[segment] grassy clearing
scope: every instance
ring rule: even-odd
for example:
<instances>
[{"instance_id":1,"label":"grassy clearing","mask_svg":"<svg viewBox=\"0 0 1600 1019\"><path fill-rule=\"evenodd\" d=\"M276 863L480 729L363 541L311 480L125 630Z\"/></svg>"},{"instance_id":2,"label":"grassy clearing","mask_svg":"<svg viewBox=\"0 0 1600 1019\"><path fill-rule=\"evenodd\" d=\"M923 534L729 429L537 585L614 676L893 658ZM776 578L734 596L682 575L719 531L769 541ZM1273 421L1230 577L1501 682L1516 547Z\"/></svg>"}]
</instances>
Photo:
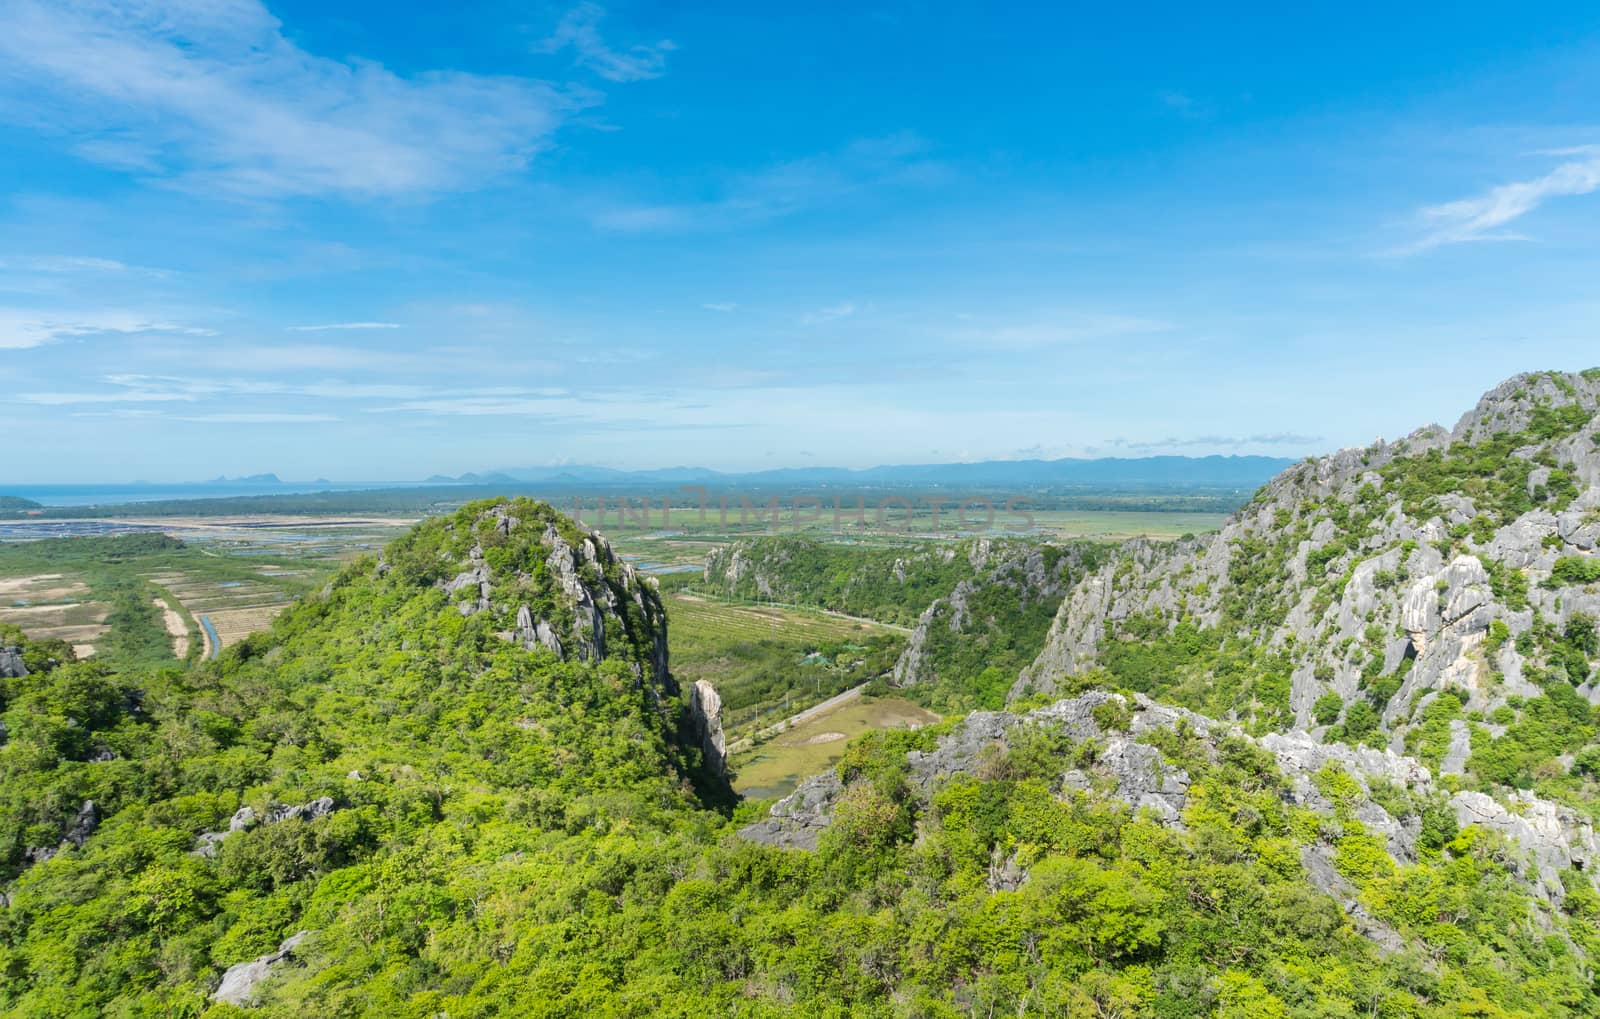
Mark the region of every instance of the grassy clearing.
<instances>
[{"instance_id":1,"label":"grassy clearing","mask_svg":"<svg viewBox=\"0 0 1600 1019\"><path fill-rule=\"evenodd\" d=\"M1038 533L1060 538L1099 538L1119 540L1141 537L1169 540L1188 534L1199 534L1220 529L1228 516L1219 513L1175 512L1140 512L1034 511L1035 526Z\"/></svg>"},{"instance_id":2,"label":"grassy clearing","mask_svg":"<svg viewBox=\"0 0 1600 1019\"><path fill-rule=\"evenodd\" d=\"M784 637L792 640L824 642L863 638L880 633L900 632L897 628L867 620L855 619L807 609L774 606L769 604L746 605L686 592L670 595L667 600L671 627L680 630L687 640L707 639L718 642Z\"/></svg>"},{"instance_id":3,"label":"grassy clearing","mask_svg":"<svg viewBox=\"0 0 1600 1019\"><path fill-rule=\"evenodd\" d=\"M783 733L733 758L730 763L736 772L735 788L744 795L758 799L782 796L793 790L804 778L822 771L837 763L850 739L870 730L915 727L939 721L938 715L908 700L893 697L885 698L862 697Z\"/></svg>"},{"instance_id":4,"label":"grassy clearing","mask_svg":"<svg viewBox=\"0 0 1600 1019\"><path fill-rule=\"evenodd\" d=\"M889 670L904 644L904 633L878 623L841 617L818 611L770 606L749 606L683 592L665 596L672 671L685 684L704 678L716 685L723 699L725 727L734 739L867 681Z\"/></svg>"}]
</instances>

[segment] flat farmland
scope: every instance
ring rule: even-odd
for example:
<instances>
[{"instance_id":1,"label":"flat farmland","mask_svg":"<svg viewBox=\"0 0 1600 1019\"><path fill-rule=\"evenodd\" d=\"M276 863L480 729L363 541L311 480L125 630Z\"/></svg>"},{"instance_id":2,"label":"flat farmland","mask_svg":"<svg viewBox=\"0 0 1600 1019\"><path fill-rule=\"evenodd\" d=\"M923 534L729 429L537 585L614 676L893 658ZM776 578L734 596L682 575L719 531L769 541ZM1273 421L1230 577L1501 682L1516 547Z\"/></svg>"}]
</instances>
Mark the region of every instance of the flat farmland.
<instances>
[{"instance_id":1,"label":"flat farmland","mask_svg":"<svg viewBox=\"0 0 1600 1019\"><path fill-rule=\"evenodd\" d=\"M290 586L286 581L307 576L302 571L280 570L231 571L230 575L220 578L215 567L204 572L177 570L151 574L147 578L159 588L171 594L188 614L198 622L204 649L201 657L211 657L255 632L269 628L273 619L296 597L300 584Z\"/></svg>"},{"instance_id":2,"label":"flat farmland","mask_svg":"<svg viewBox=\"0 0 1600 1019\"><path fill-rule=\"evenodd\" d=\"M1141 537L1170 540L1189 534L1200 534L1220 529L1228 516L1218 513L1175 511L1153 512L1121 511L1078 511L1038 510L1033 512L1035 533L1061 539L1080 538L1096 538L1119 540Z\"/></svg>"},{"instance_id":3,"label":"flat farmland","mask_svg":"<svg viewBox=\"0 0 1600 1019\"><path fill-rule=\"evenodd\" d=\"M110 605L93 599L88 585L77 577L60 573L43 573L0 578L0 622L18 626L31 636L41 639L59 639L72 644L80 658L94 652L94 644L105 632Z\"/></svg>"}]
</instances>

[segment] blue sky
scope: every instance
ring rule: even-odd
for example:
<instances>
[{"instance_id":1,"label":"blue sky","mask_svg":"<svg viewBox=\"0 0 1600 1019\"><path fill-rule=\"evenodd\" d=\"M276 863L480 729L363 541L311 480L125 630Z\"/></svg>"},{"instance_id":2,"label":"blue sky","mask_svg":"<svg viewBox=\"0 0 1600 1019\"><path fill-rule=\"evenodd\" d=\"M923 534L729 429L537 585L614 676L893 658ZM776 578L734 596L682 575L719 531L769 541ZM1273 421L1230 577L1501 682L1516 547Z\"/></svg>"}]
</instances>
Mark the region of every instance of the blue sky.
<instances>
[{"instance_id":1,"label":"blue sky","mask_svg":"<svg viewBox=\"0 0 1600 1019\"><path fill-rule=\"evenodd\" d=\"M0 13L0 382L5 476L20 481L175 480L272 470L287 478L390 479L560 462L743 469L1045 456L1320 452L1454 418L1499 379L1522 370L1600 364L1600 9L1571 4L1533 18L1504 4L1240 6L1229 16L1188 4L1120 13L1100 5L811 5L270 3L245 0L5 1Z\"/></svg>"}]
</instances>

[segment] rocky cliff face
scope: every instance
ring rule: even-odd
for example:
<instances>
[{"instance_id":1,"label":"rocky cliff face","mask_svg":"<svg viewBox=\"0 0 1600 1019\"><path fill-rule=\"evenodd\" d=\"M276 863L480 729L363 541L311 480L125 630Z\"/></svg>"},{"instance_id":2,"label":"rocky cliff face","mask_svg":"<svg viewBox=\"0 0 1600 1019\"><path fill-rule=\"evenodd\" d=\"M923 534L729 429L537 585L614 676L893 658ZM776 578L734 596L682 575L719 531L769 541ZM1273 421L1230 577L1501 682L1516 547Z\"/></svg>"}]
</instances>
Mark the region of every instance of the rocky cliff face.
<instances>
[{"instance_id":1,"label":"rocky cliff face","mask_svg":"<svg viewBox=\"0 0 1600 1019\"><path fill-rule=\"evenodd\" d=\"M466 519L454 516L439 523L440 535L430 537L424 568L436 578L432 585L449 597L464 618L486 614L498 624L500 637L532 649L543 648L560 657L593 663L613 659L625 662L639 680L666 697L680 694L668 668L666 615L652 578L639 575L630 564L618 558L600 533L585 531L543 503L523 500L491 504ZM392 548L376 569L383 574L412 551L404 540Z\"/></svg>"},{"instance_id":2,"label":"rocky cliff face","mask_svg":"<svg viewBox=\"0 0 1600 1019\"><path fill-rule=\"evenodd\" d=\"M1291 673L1287 707L1296 729L1317 731L1356 702L1369 704L1397 749L1416 712L1444 690L1456 692L1466 712L1486 713L1540 693L1540 681L1559 675L1591 701L1600 704L1592 623L1600 614L1600 371L1517 376L1491 391L1450 431L1431 425L1399 441L1339 453L1297 465L1270 483L1217 534L1170 545L1134 542L1075 589L1060 607L1043 652L1019 677L1011 697L1056 691L1065 678L1104 663L1108 643L1186 625L1281 655Z\"/></svg>"},{"instance_id":3,"label":"rocky cliff face","mask_svg":"<svg viewBox=\"0 0 1600 1019\"><path fill-rule=\"evenodd\" d=\"M1040 648L1046 619L1052 617L1068 590L1097 558L1097 547L1086 543L1060 546L1029 542L976 540L962 550L971 571L949 593L934 600L921 614L905 649L895 666L891 678L894 685L906 687L938 681L942 672L958 667L951 647L956 644L979 653L999 642L1003 648L998 658L1020 653L1030 656Z\"/></svg>"},{"instance_id":4,"label":"rocky cliff face","mask_svg":"<svg viewBox=\"0 0 1600 1019\"><path fill-rule=\"evenodd\" d=\"M1378 838L1396 863L1415 862L1427 810L1445 809L1461 830L1475 825L1508 841L1513 869L1539 899L1558 906L1568 893L1567 881L1584 880L1600 888L1600 841L1590 820L1570 808L1518 791L1502 801L1476 791L1450 792L1419 762L1383 749L1320 744L1305 734L1270 734L1254 739L1234 726L1138 697L1094 691L1025 713L981 712L969 716L928 751L907 753L907 782L920 816L942 785L957 776L988 777L1000 755L1029 730L1047 730L1065 737L1055 783L1062 793L1114 798L1172 828L1183 829L1195 778L1160 747L1181 741L1201 761L1239 756L1240 745L1266 751L1281 778L1284 801L1325 819L1300 849L1307 878L1321 890L1341 899L1359 926L1380 940L1393 934L1372 928L1333 863L1339 839L1355 824ZM772 808L768 817L742 828L741 836L754 842L814 850L848 787L835 770L811 778ZM1027 879L1024 872L1006 878L1013 886Z\"/></svg>"}]
</instances>

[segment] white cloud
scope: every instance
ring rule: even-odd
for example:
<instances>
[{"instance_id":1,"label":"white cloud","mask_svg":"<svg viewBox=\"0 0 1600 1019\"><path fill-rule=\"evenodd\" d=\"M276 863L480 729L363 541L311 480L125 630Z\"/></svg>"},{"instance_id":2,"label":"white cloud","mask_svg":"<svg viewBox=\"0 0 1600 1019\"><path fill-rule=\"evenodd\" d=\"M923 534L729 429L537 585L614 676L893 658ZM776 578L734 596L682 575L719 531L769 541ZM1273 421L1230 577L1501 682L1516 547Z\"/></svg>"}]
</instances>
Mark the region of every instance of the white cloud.
<instances>
[{"instance_id":1,"label":"white cloud","mask_svg":"<svg viewBox=\"0 0 1600 1019\"><path fill-rule=\"evenodd\" d=\"M1500 229L1536 209L1548 199L1584 195L1600 190L1600 146L1587 146L1548 153L1571 158L1539 178L1500 185L1478 196L1424 208L1420 217L1432 227L1422 239L1400 250L1401 254L1415 253L1450 244L1476 241L1521 240L1526 237Z\"/></svg>"},{"instance_id":2,"label":"white cloud","mask_svg":"<svg viewBox=\"0 0 1600 1019\"><path fill-rule=\"evenodd\" d=\"M738 309L738 305L733 303L719 302L706 303L701 306L706 310L721 313L730 313Z\"/></svg>"},{"instance_id":3,"label":"white cloud","mask_svg":"<svg viewBox=\"0 0 1600 1019\"><path fill-rule=\"evenodd\" d=\"M214 331L183 326L147 317L137 313L113 311L66 315L0 309L0 349L25 349L44 346L67 338L109 334L172 333L196 336L215 335Z\"/></svg>"},{"instance_id":4,"label":"white cloud","mask_svg":"<svg viewBox=\"0 0 1600 1019\"><path fill-rule=\"evenodd\" d=\"M660 77L664 73L667 54L677 48L669 39L650 45L636 45L624 51L614 49L605 42L597 28L606 11L596 3L585 2L573 7L565 16L550 37L538 44L536 51L555 54L571 46L577 56L577 62L607 80L620 83L632 82Z\"/></svg>"},{"instance_id":5,"label":"white cloud","mask_svg":"<svg viewBox=\"0 0 1600 1019\"><path fill-rule=\"evenodd\" d=\"M1150 440L1119 437L1103 440L1105 446L1147 454L1154 451L1203 449L1236 451L1242 447L1285 447L1295 450L1304 450L1324 441L1322 436L1308 435L1291 432L1278 432L1243 436L1204 435L1184 438L1172 437Z\"/></svg>"},{"instance_id":6,"label":"white cloud","mask_svg":"<svg viewBox=\"0 0 1600 1019\"><path fill-rule=\"evenodd\" d=\"M858 311L854 303L843 302L838 304L817 309L804 315L801 320L803 324L810 325L820 324L852 316Z\"/></svg>"},{"instance_id":7,"label":"white cloud","mask_svg":"<svg viewBox=\"0 0 1600 1019\"><path fill-rule=\"evenodd\" d=\"M197 365L211 366L224 371L267 373L283 371L376 372L415 368L419 362L418 355L399 351L370 350L361 348L308 343L273 345L208 345L204 348L193 344L175 345L173 349L160 352L166 360L183 363L184 369L192 370Z\"/></svg>"},{"instance_id":8,"label":"white cloud","mask_svg":"<svg viewBox=\"0 0 1600 1019\"><path fill-rule=\"evenodd\" d=\"M440 71L400 76L369 60L330 60L304 51L286 36L279 21L258 0L142 0L130 3L88 0L69 5L19 0L0 6L0 107L9 119L74 136L78 153L92 161L178 182L185 187L256 197L319 195L397 196L463 189L523 168L567 116L596 97L534 80Z\"/></svg>"},{"instance_id":9,"label":"white cloud","mask_svg":"<svg viewBox=\"0 0 1600 1019\"><path fill-rule=\"evenodd\" d=\"M372 330L395 329L402 328L399 323L365 321L307 325L289 327L290 331L305 332L314 332L336 330Z\"/></svg>"}]
</instances>

